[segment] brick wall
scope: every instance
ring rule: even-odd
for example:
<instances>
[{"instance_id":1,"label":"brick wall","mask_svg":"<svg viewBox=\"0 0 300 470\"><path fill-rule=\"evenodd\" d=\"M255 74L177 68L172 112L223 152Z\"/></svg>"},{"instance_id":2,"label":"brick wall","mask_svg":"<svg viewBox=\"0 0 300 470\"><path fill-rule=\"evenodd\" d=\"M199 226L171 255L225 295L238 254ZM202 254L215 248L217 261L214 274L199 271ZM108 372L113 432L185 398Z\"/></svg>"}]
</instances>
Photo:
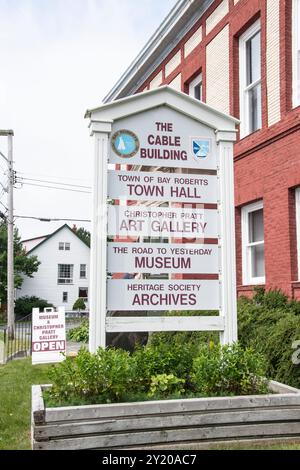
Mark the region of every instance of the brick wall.
<instances>
[{"instance_id":1,"label":"brick wall","mask_svg":"<svg viewBox=\"0 0 300 470\"><path fill-rule=\"evenodd\" d=\"M300 107L292 109L292 45L291 30L292 0L216 0L178 45L152 73L139 90L163 84L181 85L181 90L187 92L189 83L201 70L203 81L203 101L239 118L239 36L260 17L261 23L261 43L262 47L261 66L262 88L262 129L238 141L235 147L235 173L237 280L239 294L251 295L252 286L242 286L241 231L240 211L242 206L262 198L264 202L266 288L276 287L281 288L289 295L300 298L300 284L297 277L297 263L294 188L300 185ZM165 71L166 65L169 71L167 77Z\"/></svg>"}]
</instances>

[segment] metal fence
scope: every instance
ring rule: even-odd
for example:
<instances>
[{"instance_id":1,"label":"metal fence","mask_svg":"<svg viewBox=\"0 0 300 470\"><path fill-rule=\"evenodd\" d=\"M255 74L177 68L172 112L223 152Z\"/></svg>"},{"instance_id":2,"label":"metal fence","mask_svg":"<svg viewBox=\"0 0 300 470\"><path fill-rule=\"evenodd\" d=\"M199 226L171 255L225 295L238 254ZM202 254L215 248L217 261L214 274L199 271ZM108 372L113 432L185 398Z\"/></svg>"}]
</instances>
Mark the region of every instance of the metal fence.
<instances>
[{"instance_id":1,"label":"metal fence","mask_svg":"<svg viewBox=\"0 0 300 470\"><path fill-rule=\"evenodd\" d=\"M0 331L0 364L6 363L11 360L18 358L29 356L31 355L32 331L32 314L31 314L15 322L15 332L13 340L9 338L7 327L3 327ZM71 329L80 326L83 320L89 318L89 312L83 311L66 311L66 333Z\"/></svg>"},{"instance_id":2,"label":"metal fence","mask_svg":"<svg viewBox=\"0 0 300 470\"><path fill-rule=\"evenodd\" d=\"M2 360L3 364L13 359L27 356L31 354L31 345L32 323L32 316L31 314L15 322L14 339L10 339L8 333L7 326L3 330Z\"/></svg>"}]
</instances>

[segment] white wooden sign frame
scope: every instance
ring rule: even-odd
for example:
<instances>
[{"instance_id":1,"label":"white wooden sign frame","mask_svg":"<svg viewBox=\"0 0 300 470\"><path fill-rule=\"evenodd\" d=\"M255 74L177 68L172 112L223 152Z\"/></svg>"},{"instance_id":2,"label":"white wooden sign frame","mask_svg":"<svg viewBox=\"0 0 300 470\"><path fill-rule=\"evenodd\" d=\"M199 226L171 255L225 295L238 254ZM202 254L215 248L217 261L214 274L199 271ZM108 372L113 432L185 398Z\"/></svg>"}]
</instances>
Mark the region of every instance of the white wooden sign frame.
<instances>
[{"instance_id":1,"label":"white wooden sign frame","mask_svg":"<svg viewBox=\"0 0 300 470\"><path fill-rule=\"evenodd\" d=\"M216 110L201 102L167 86L163 86L157 89L131 96L88 111L85 116L91 120L89 126L94 142L93 219L91 243L90 311L90 338L89 347L91 352L95 352L99 346L106 347L106 332L169 331L219 331L222 344L232 343L237 340L236 274L235 245L234 200L233 145L236 139L236 126L239 121ZM118 119L126 118L133 115L162 105L166 106L205 125L214 130L217 147L217 153L220 200L218 204L220 223L219 244L221 252L221 267L219 275L222 302L219 316L170 317L166 316L148 317L106 317L107 293L107 193L109 141L114 121Z\"/></svg>"}]
</instances>

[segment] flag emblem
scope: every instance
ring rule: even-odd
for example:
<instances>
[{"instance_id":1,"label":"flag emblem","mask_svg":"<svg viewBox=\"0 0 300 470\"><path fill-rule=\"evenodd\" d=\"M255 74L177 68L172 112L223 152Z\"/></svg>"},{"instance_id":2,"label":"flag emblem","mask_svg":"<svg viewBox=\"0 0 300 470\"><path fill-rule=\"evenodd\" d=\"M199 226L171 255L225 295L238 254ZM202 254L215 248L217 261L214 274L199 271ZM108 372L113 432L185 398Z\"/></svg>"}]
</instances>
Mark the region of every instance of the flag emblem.
<instances>
[{"instance_id":1,"label":"flag emblem","mask_svg":"<svg viewBox=\"0 0 300 470\"><path fill-rule=\"evenodd\" d=\"M193 138L192 141L192 147L193 155L198 158L201 159L205 158L209 155L210 151L210 140L208 140Z\"/></svg>"},{"instance_id":2,"label":"flag emblem","mask_svg":"<svg viewBox=\"0 0 300 470\"><path fill-rule=\"evenodd\" d=\"M127 130L118 130L112 137L111 144L114 151L119 157L124 158L130 158L134 156L138 151L140 146L138 137L131 131Z\"/></svg>"}]
</instances>

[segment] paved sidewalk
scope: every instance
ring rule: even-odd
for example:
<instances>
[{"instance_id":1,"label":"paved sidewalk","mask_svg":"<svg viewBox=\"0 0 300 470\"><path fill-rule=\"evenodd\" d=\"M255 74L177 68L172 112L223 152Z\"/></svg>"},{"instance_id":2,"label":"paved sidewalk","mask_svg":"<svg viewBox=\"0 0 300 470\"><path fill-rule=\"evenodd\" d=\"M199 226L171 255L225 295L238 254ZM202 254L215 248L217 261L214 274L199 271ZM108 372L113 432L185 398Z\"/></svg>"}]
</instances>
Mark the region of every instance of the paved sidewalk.
<instances>
[{"instance_id":1,"label":"paved sidewalk","mask_svg":"<svg viewBox=\"0 0 300 470\"><path fill-rule=\"evenodd\" d=\"M88 344L84 343L73 342L71 341L67 341L67 345L66 350L67 356L76 356L81 347L86 347L84 348L88 349Z\"/></svg>"}]
</instances>

